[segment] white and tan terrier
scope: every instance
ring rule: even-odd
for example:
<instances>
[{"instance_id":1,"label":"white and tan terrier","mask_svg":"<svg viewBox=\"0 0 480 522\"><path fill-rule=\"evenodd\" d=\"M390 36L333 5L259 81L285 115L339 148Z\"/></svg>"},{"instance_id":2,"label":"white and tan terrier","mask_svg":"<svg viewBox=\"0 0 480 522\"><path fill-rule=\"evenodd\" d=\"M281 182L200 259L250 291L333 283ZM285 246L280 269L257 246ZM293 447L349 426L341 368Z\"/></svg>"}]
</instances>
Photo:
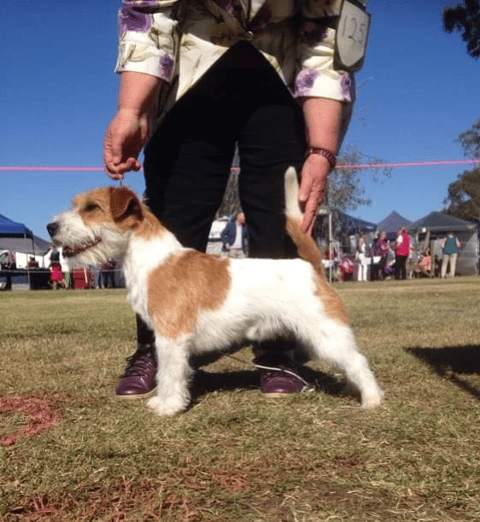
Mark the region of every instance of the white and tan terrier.
<instances>
[{"instance_id":1,"label":"white and tan terrier","mask_svg":"<svg viewBox=\"0 0 480 522\"><path fill-rule=\"evenodd\" d=\"M184 248L178 241L139 200L128 188L101 188L77 195L73 202L73 209L61 214L47 227L54 243L63 247L63 253L76 266L102 263L111 258L122 258L129 300L134 310L155 333L158 366L156 395L148 400L147 405L159 415L172 415L185 409L190 403L189 382L192 372L189 363L189 356L225 349L242 341L260 341L293 334L309 357L325 360L345 375L348 386L360 392L362 407L371 408L381 405L382 393L363 355L359 352L340 299L327 282L322 266L320 253L313 239L302 232L300 225L302 216L298 201L298 184L295 169L287 169L285 180L287 231L296 245L301 259L282 260L260 259L229 259Z\"/></svg>"}]
</instances>

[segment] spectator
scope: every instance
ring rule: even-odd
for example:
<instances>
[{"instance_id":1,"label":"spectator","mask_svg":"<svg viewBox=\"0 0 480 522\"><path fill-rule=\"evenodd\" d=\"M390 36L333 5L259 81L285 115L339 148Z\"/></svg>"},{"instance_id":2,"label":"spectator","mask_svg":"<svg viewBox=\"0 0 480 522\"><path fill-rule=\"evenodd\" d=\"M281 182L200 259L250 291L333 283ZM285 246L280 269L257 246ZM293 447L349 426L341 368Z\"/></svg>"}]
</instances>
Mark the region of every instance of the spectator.
<instances>
[{"instance_id":1,"label":"spectator","mask_svg":"<svg viewBox=\"0 0 480 522\"><path fill-rule=\"evenodd\" d=\"M414 277L430 277L432 268L432 260L430 250L426 249L418 261L414 269Z\"/></svg>"},{"instance_id":2,"label":"spectator","mask_svg":"<svg viewBox=\"0 0 480 522\"><path fill-rule=\"evenodd\" d=\"M337 252L334 247L330 252L330 248L328 247L324 250L323 259L328 260L335 261L337 258Z\"/></svg>"},{"instance_id":3,"label":"spectator","mask_svg":"<svg viewBox=\"0 0 480 522\"><path fill-rule=\"evenodd\" d=\"M5 276L6 281L4 286L3 290L12 290L12 275L16 268L15 253L12 251L8 251L7 255L2 259L1 264L1 268Z\"/></svg>"},{"instance_id":4,"label":"spectator","mask_svg":"<svg viewBox=\"0 0 480 522\"><path fill-rule=\"evenodd\" d=\"M456 272L456 263L458 254L461 244L457 237L452 233L454 232L449 232L447 236L442 240L441 244L443 257L442 258L441 275L442 279L446 277L447 269L448 265L450 265L450 277L454 277Z\"/></svg>"},{"instance_id":5,"label":"spectator","mask_svg":"<svg viewBox=\"0 0 480 522\"><path fill-rule=\"evenodd\" d=\"M34 256L30 256L27 263L27 268L38 268L39 266L39 265Z\"/></svg>"},{"instance_id":6,"label":"spectator","mask_svg":"<svg viewBox=\"0 0 480 522\"><path fill-rule=\"evenodd\" d=\"M366 242L366 236L365 232L361 232L357 244L357 253L356 255L358 263L357 270L357 281L367 281L367 274L368 268L366 252L367 247Z\"/></svg>"},{"instance_id":7,"label":"spectator","mask_svg":"<svg viewBox=\"0 0 480 522\"><path fill-rule=\"evenodd\" d=\"M115 273L116 261L113 259L109 259L101 266L100 271L100 283L99 288L115 288Z\"/></svg>"},{"instance_id":8,"label":"spectator","mask_svg":"<svg viewBox=\"0 0 480 522\"><path fill-rule=\"evenodd\" d=\"M350 257L343 257L339 265L340 279L340 281L345 281L354 279L353 278L354 268L354 264Z\"/></svg>"},{"instance_id":9,"label":"spectator","mask_svg":"<svg viewBox=\"0 0 480 522\"><path fill-rule=\"evenodd\" d=\"M50 277L54 291L61 287L65 287L65 276L62 270L60 259L60 253L54 244L52 248L50 256Z\"/></svg>"},{"instance_id":10,"label":"spectator","mask_svg":"<svg viewBox=\"0 0 480 522\"><path fill-rule=\"evenodd\" d=\"M407 232L406 227L402 227L399 231L397 237L395 245L395 279L400 280L407 280L407 267L406 269L407 260L410 254L410 238Z\"/></svg>"},{"instance_id":11,"label":"spectator","mask_svg":"<svg viewBox=\"0 0 480 522\"><path fill-rule=\"evenodd\" d=\"M229 257L234 258L243 258L247 257L247 251L248 231L245 218L245 214L243 212L239 212L234 220L231 220L225 227L221 234L222 248L223 251L228 253Z\"/></svg>"},{"instance_id":12,"label":"spectator","mask_svg":"<svg viewBox=\"0 0 480 522\"><path fill-rule=\"evenodd\" d=\"M380 258L377 262L373 264L372 273L372 280L383 280L385 277L385 268L387 263L389 248L386 237L387 237L386 231L382 231L378 236L373 246L373 254L375 258Z\"/></svg>"}]
</instances>

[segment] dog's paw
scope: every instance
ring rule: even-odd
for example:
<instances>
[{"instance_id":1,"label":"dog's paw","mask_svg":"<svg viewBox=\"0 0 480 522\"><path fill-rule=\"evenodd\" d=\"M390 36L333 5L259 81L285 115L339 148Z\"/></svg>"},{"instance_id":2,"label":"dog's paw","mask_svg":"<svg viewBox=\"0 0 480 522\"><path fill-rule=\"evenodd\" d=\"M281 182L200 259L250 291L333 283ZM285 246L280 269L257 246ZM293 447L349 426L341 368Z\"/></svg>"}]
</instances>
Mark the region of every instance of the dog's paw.
<instances>
[{"instance_id":1,"label":"dog's paw","mask_svg":"<svg viewBox=\"0 0 480 522\"><path fill-rule=\"evenodd\" d=\"M362 409L371 409L379 407L381 404L383 396L383 392L379 389L376 393L365 395L367 394L362 394L362 400L361 405Z\"/></svg>"},{"instance_id":2,"label":"dog's paw","mask_svg":"<svg viewBox=\"0 0 480 522\"><path fill-rule=\"evenodd\" d=\"M373 378L361 391L351 382L347 381L341 393L344 396L350 396L359 398L361 401L361 405L362 409L372 409L381 405L384 393Z\"/></svg>"},{"instance_id":3,"label":"dog's paw","mask_svg":"<svg viewBox=\"0 0 480 522\"><path fill-rule=\"evenodd\" d=\"M158 415L163 416L171 416L184 410L185 406L182 402L174 399L168 399L164 400L157 396L154 396L148 400L146 404L148 408Z\"/></svg>"}]
</instances>

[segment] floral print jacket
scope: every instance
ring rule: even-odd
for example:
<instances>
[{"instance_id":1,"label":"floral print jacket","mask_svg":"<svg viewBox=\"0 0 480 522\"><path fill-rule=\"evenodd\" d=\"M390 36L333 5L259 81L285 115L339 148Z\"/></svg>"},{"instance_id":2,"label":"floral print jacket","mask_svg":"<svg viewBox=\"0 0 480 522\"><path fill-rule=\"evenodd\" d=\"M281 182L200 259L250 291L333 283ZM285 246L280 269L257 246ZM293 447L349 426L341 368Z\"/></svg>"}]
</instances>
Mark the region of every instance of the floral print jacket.
<instances>
[{"instance_id":1,"label":"floral print jacket","mask_svg":"<svg viewBox=\"0 0 480 522\"><path fill-rule=\"evenodd\" d=\"M296 97L310 96L334 99L347 104L352 101L353 89L350 74L334 68L333 61L335 34L332 21L339 13L342 0L123 0L120 16L120 37L119 54L116 71L133 71L149 74L165 80L170 86L169 92L170 104L182 96L219 58L231 45L241 40L247 40L261 51Z\"/></svg>"}]
</instances>

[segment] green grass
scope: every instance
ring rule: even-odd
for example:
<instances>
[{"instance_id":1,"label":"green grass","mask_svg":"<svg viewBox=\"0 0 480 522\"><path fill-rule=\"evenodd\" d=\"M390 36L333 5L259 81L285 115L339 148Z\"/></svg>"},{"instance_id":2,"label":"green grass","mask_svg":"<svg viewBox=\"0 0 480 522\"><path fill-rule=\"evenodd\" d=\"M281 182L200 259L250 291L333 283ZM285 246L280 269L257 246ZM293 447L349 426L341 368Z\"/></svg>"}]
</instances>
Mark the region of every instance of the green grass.
<instances>
[{"instance_id":1,"label":"green grass","mask_svg":"<svg viewBox=\"0 0 480 522\"><path fill-rule=\"evenodd\" d=\"M0 439L14 444L0 446L0 521L202 521L291 522L352 521L471 521L480 519L480 458L477 447L480 436L480 279L471 277L444 281L436 280L372 283L346 283L335 286L343 298L358 341L386 393L382 409L364 412L355 398L341 396L341 378L322 365L309 363L304 374L317 390L282 399L267 399L258 391L249 348L202 368L195 383L196 399L190 411L172 418L158 418L147 410L143 401L124 402L114 399L113 388L135 341L135 322L122 290L0 293ZM7 408L16 396L32 409Z\"/></svg>"}]
</instances>

